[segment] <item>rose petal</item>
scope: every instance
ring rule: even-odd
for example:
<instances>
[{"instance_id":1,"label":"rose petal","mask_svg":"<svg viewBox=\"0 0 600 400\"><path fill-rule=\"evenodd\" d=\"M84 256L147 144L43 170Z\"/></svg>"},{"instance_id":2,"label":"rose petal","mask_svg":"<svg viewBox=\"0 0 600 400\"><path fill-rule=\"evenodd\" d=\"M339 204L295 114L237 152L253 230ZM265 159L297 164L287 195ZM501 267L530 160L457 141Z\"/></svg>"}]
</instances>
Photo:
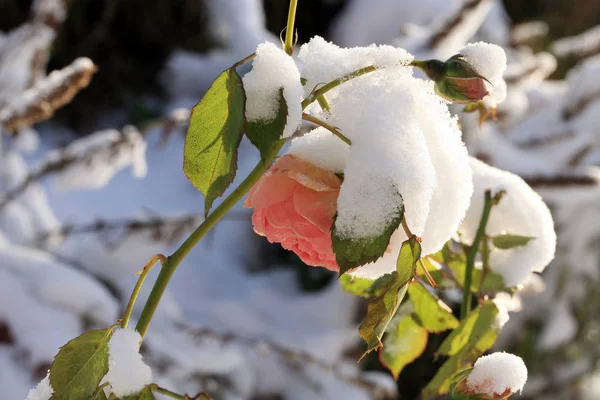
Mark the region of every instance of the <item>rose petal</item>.
<instances>
[{"instance_id":1,"label":"rose petal","mask_svg":"<svg viewBox=\"0 0 600 400\"><path fill-rule=\"evenodd\" d=\"M266 232L265 225L266 219L264 213L262 209L258 209L256 210L255 210L252 216L252 222L254 231L258 234L262 236L265 236Z\"/></svg>"},{"instance_id":2,"label":"rose petal","mask_svg":"<svg viewBox=\"0 0 600 400\"><path fill-rule=\"evenodd\" d=\"M323 232L329 235L336 211L336 207L339 190L324 192L319 192L303 187L296 187L293 196L294 205L297 212L313 224Z\"/></svg>"},{"instance_id":3,"label":"rose petal","mask_svg":"<svg viewBox=\"0 0 600 400\"><path fill-rule=\"evenodd\" d=\"M268 171L252 188L244 204L244 207L249 208L265 208L284 201L290 198L293 193L294 187L298 185L296 181L289 178L286 173L275 171Z\"/></svg>"}]
</instances>

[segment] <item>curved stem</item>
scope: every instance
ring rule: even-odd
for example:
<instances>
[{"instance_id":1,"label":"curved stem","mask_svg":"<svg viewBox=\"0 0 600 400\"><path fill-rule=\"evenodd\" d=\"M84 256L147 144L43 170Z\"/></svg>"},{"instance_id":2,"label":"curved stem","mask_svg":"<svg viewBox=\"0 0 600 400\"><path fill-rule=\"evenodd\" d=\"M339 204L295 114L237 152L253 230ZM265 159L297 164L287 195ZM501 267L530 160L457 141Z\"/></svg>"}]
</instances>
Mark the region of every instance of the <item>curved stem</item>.
<instances>
[{"instance_id":1,"label":"curved stem","mask_svg":"<svg viewBox=\"0 0 600 400\"><path fill-rule=\"evenodd\" d=\"M367 66L343 76L324 85L317 90L312 92L307 98L303 100L301 104L303 110L305 108L327 92L332 89L349 80L354 78L377 70L377 68L373 66Z\"/></svg>"},{"instance_id":2,"label":"curved stem","mask_svg":"<svg viewBox=\"0 0 600 400\"><path fill-rule=\"evenodd\" d=\"M471 309L471 291L472 277L476 256L478 252L481 241L485 235L485 230L492 206L493 206L493 199L490 190L486 190L484 195L485 197L483 210L479 225L474 239L472 244L468 250L466 260L466 267L465 280L463 290L463 299L461 307L461 319L468 317Z\"/></svg>"},{"instance_id":3,"label":"curved stem","mask_svg":"<svg viewBox=\"0 0 600 400\"><path fill-rule=\"evenodd\" d=\"M151 270L155 263L159 261L163 264L167 258L161 254L156 254L150 258L150 259L138 273L140 276L137 282L131 295L124 315L121 322L121 326L124 330L127 328L134 306L142 286L148 274Z\"/></svg>"},{"instance_id":4,"label":"curved stem","mask_svg":"<svg viewBox=\"0 0 600 400\"><path fill-rule=\"evenodd\" d=\"M328 130L347 144L350 145L352 144L351 140L344 135L335 127L309 114L303 113L302 115L302 119L308 121L312 122Z\"/></svg>"},{"instance_id":5,"label":"curved stem","mask_svg":"<svg viewBox=\"0 0 600 400\"><path fill-rule=\"evenodd\" d=\"M143 340L159 302L176 268L190 251L215 225L251 188L266 171L274 160L286 141L281 140L275 144L268 154L264 161L260 161L241 184L226 198L222 202L185 241L172 255L168 257L164 263L153 288L144 307L137 324L136 329L140 334Z\"/></svg>"},{"instance_id":6,"label":"curved stem","mask_svg":"<svg viewBox=\"0 0 600 400\"><path fill-rule=\"evenodd\" d=\"M286 30L285 41L284 46L284 50L290 57L293 53L293 48L294 28L296 12L297 4L297 0L290 0Z\"/></svg>"}]
</instances>

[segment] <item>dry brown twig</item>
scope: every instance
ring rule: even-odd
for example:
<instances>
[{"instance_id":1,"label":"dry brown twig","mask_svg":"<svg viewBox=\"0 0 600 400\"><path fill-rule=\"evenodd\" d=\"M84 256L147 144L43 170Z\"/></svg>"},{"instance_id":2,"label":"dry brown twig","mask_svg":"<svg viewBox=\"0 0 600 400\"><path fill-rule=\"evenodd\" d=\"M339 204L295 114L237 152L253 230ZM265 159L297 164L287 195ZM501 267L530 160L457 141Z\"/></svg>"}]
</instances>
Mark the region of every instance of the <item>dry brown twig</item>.
<instances>
[{"instance_id":1,"label":"dry brown twig","mask_svg":"<svg viewBox=\"0 0 600 400\"><path fill-rule=\"evenodd\" d=\"M88 86L97 68L89 58L79 58L63 69L54 71L31 88L22 93L20 97L0 110L0 124L6 130L11 132L19 128L28 127L36 123L49 119L57 109L69 103L79 91Z\"/></svg>"}]
</instances>

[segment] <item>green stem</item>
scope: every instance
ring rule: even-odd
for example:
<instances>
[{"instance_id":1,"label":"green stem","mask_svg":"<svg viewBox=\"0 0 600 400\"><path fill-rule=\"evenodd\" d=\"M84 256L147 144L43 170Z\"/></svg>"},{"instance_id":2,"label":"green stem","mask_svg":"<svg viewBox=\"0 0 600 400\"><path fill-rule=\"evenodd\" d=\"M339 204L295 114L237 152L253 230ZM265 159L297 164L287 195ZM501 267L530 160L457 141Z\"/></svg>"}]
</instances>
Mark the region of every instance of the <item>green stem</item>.
<instances>
[{"instance_id":1,"label":"green stem","mask_svg":"<svg viewBox=\"0 0 600 400\"><path fill-rule=\"evenodd\" d=\"M465 319L469 315L471 308L471 292L472 276L474 268L475 260L481 241L484 237L487 223L493 203L493 199L490 190L486 190L484 196L485 199L482 214L477 232L472 244L468 250L466 260L466 271L463 292L463 299L461 307L461 319Z\"/></svg>"},{"instance_id":2,"label":"green stem","mask_svg":"<svg viewBox=\"0 0 600 400\"><path fill-rule=\"evenodd\" d=\"M302 115L302 119L308 121L312 122L328 130L347 144L350 145L352 144L351 140L344 135L335 127L309 114L303 113Z\"/></svg>"},{"instance_id":3,"label":"green stem","mask_svg":"<svg viewBox=\"0 0 600 400\"><path fill-rule=\"evenodd\" d=\"M206 234L250 189L267 170L274 160L286 141L281 140L275 144L268 154L265 160L259 162L246 178L203 222L172 255L168 257L164 263L137 323L136 329L140 334L143 340L159 302L176 268L192 249Z\"/></svg>"},{"instance_id":4,"label":"green stem","mask_svg":"<svg viewBox=\"0 0 600 400\"><path fill-rule=\"evenodd\" d=\"M290 0L288 15L286 30L285 41L284 46L284 50L290 57L293 53L294 26L296 13L297 4L297 0Z\"/></svg>"},{"instance_id":5,"label":"green stem","mask_svg":"<svg viewBox=\"0 0 600 400\"><path fill-rule=\"evenodd\" d=\"M305 108L327 92L332 89L349 80L354 78L377 70L377 68L373 66L367 66L343 76L328 83L321 87L317 90L313 91L307 98L303 100L301 104L303 110Z\"/></svg>"},{"instance_id":6,"label":"green stem","mask_svg":"<svg viewBox=\"0 0 600 400\"><path fill-rule=\"evenodd\" d=\"M486 276L489 271L489 239L487 235L484 235L482 242L482 271L480 283L479 287L479 291L481 295L481 293Z\"/></svg>"},{"instance_id":7,"label":"green stem","mask_svg":"<svg viewBox=\"0 0 600 400\"><path fill-rule=\"evenodd\" d=\"M323 110L328 111L330 110L329 104L325 98L324 96L319 96L317 99L318 102L320 106Z\"/></svg>"},{"instance_id":8,"label":"green stem","mask_svg":"<svg viewBox=\"0 0 600 400\"><path fill-rule=\"evenodd\" d=\"M176 399L181 400L185 400L189 398L190 397L183 396L154 384L153 384L148 385L148 386L152 392L159 393L170 397Z\"/></svg>"},{"instance_id":9,"label":"green stem","mask_svg":"<svg viewBox=\"0 0 600 400\"><path fill-rule=\"evenodd\" d=\"M151 270L155 263L159 261L163 264L166 260L166 257L161 254L157 254L152 256L139 273L140 275L137 282L131 295L124 315L121 322L121 326L124 330L127 328L134 306L142 286L148 274Z\"/></svg>"}]
</instances>

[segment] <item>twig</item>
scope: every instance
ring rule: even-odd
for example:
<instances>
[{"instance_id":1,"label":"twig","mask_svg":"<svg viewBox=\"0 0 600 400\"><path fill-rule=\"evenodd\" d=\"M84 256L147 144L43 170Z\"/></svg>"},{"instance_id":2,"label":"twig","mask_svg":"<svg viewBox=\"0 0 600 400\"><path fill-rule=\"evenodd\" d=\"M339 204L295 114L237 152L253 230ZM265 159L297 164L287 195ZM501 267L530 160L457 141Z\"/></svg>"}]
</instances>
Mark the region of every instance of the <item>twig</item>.
<instances>
[{"instance_id":1,"label":"twig","mask_svg":"<svg viewBox=\"0 0 600 400\"><path fill-rule=\"evenodd\" d=\"M89 163L99 152L104 151L112 153L117 153L121 146L131 146L130 138L124 131L133 127L126 127L117 140L91 147L82 154L75 155L70 153L65 149L59 151L57 156L48 159L39 166L35 171L30 173L23 181L14 187L7 190L5 194L0 197L0 212L9 203L17 198L25 192L31 185L45 177L54 173L62 171L76 163Z\"/></svg>"},{"instance_id":2,"label":"twig","mask_svg":"<svg viewBox=\"0 0 600 400\"><path fill-rule=\"evenodd\" d=\"M67 237L74 234L105 233L109 233L115 231L119 232L124 231L124 236L143 231L151 231L153 241L166 241L169 245L178 240L185 232L191 230L203 217L199 214L192 214L181 217L173 218L156 217L145 219L119 219L110 221L104 220L100 220L87 224L75 225L77 224L66 224L56 230L39 234L36 240L37 245L43 244L51 238L60 237ZM122 243L122 237L117 241Z\"/></svg>"},{"instance_id":3,"label":"twig","mask_svg":"<svg viewBox=\"0 0 600 400\"><path fill-rule=\"evenodd\" d=\"M335 127L309 114L303 113L301 118L304 120L309 121L326 129L333 133L333 134L339 138L345 143L349 145L353 143Z\"/></svg>"}]
</instances>

